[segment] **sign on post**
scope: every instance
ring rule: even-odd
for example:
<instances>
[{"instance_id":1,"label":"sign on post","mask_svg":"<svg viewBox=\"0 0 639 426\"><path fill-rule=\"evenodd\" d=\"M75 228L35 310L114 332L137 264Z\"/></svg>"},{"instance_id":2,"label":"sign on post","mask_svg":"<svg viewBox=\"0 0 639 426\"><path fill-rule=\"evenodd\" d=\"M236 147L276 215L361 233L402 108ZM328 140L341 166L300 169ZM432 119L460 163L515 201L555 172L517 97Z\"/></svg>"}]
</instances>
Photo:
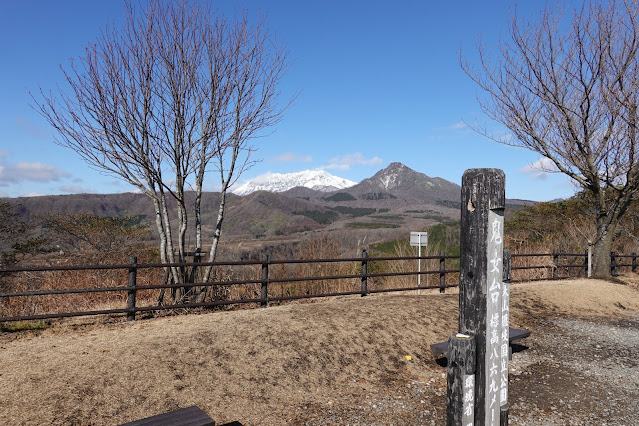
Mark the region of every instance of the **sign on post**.
<instances>
[{"instance_id":1,"label":"sign on post","mask_svg":"<svg viewBox=\"0 0 639 426\"><path fill-rule=\"evenodd\" d=\"M509 328L508 324L509 310L509 290L503 279L503 232L505 197L505 175L500 169L470 169L465 172L462 178L462 191L460 259L459 332L474 337L475 343L474 416L475 424L490 425L499 425L502 412L507 420L507 403Z\"/></svg>"},{"instance_id":2,"label":"sign on post","mask_svg":"<svg viewBox=\"0 0 639 426\"><path fill-rule=\"evenodd\" d=\"M423 246L427 246L428 242L428 232L410 232L410 246L418 246L418 256L420 259L418 259L418 288L421 288L421 247ZM418 290L418 294L420 294L421 290Z\"/></svg>"},{"instance_id":3,"label":"sign on post","mask_svg":"<svg viewBox=\"0 0 639 426\"><path fill-rule=\"evenodd\" d=\"M428 233L426 232L411 232L410 235L410 245L413 246L426 246L428 242Z\"/></svg>"}]
</instances>

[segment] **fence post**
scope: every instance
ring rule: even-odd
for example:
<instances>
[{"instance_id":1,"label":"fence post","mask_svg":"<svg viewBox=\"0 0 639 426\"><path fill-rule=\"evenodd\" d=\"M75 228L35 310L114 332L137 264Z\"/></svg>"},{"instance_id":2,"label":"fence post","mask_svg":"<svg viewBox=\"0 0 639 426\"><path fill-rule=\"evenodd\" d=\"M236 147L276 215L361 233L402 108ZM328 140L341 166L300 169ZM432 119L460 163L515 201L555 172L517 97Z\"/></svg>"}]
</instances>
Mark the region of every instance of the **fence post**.
<instances>
[{"instance_id":1,"label":"fence post","mask_svg":"<svg viewBox=\"0 0 639 426\"><path fill-rule=\"evenodd\" d=\"M447 417L446 424L449 426L465 426L474 424L474 401L476 358L476 342L473 336L462 334L450 335L448 344L447 359Z\"/></svg>"},{"instance_id":2,"label":"fence post","mask_svg":"<svg viewBox=\"0 0 639 426\"><path fill-rule=\"evenodd\" d=\"M502 278L503 282L508 283L511 281L512 271L512 258L511 251L507 249L503 249L503 274Z\"/></svg>"},{"instance_id":3,"label":"fence post","mask_svg":"<svg viewBox=\"0 0 639 426\"><path fill-rule=\"evenodd\" d=\"M261 297L260 308L266 308L268 303L268 292L269 270L269 259L268 254L265 258L264 263L262 263L262 267L261 290Z\"/></svg>"},{"instance_id":4,"label":"fence post","mask_svg":"<svg viewBox=\"0 0 639 426\"><path fill-rule=\"evenodd\" d=\"M632 271L633 273L636 272L637 262L637 255L634 251L632 254Z\"/></svg>"},{"instance_id":5,"label":"fence post","mask_svg":"<svg viewBox=\"0 0 639 426\"><path fill-rule=\"evenodd\" d=\"M127 309L127 321L134 321L136 312L135 311L136 304L137 270L137 257L134 256L130 256L129 259L131 266L128 271L128 286Z\"/></svg>"},{"instance_id":6,"label":"fence post","mask_svg":"<svg viewBox=\"0 0 639 426\"><path fill-rule=\"evenodd\" d=\"M367 279L368 273L368 267L367 269L368 263L368 256L367 251L366 249L362 249L362 259L363 259L361 263L362 274L361 281L361 296L363 297L367 295L368 293Z\"/></svg>"},{"instance_id":7,"label":"fence post","mask_svg":"<svg viewBox=\"0 0 639 426\"><path fill-rule=\"evenodd\" d=\"M587 277L588 275L588 255L589 251L587 249L584 254L584 272Z\"/></svg>"},{"instance_id":8,"label":"fence post","mask_svg":"<svg viewBox=\"0 0 639 426\"><path fill-rule=\"evenodd\" d=\"M559 265L559 254L557 249L554 249L552 254L553 258L553 273L552 278L557 279L559 275L558 271Z\"/></svg>"},{"instance_id":9,"label":"fence post","mask_svg":"<svg viewBox=\"0 0 639 426\"><path fill-rule=\"evenodd\" d=\"M188 283L194 283L196 279L196 276L198 267L195 265L193 265L190 274ZM200 263L201 261L201 248L198 247L193 254L193 263Z\"/></svg>"},{"instance_id":10,"label":"fence post","mask_svg":"<svg viewBox=\"0 0 639 426\"><path fill-rule=\"evenodd\" d=\"M611 259L610 272L612 276L615 276L616 274L616 255L615 251L610 253Z\"/></svg>"},{"instance_id":11,"label":"fence post","mask_svg":"<svg viewBox=\"0 0 639 426\"><path fill-rule=\"evenodd\" d=\"M505 176L502 170L494 169L467 169L462 178L459 311L459 333L474 336L476 345L476 357L474 413L475 424L490 425L499 425L501 416L507 417L508 341L508 318L509 308L507 287L503 285L503 231L505 199Z\"/></svg>"},{"instance_id":12,"label":"fence post","mask_svg":"<svg viewBox=\"0 0 639 426\"><path fill-rule=\"evenodd\" d=\"M439 268L439 277L440 293L445 293L446 284L445 275L446 275L445 268L445 253L442 249L442 251L440 251Z\"/></svg>"}]
</instances>

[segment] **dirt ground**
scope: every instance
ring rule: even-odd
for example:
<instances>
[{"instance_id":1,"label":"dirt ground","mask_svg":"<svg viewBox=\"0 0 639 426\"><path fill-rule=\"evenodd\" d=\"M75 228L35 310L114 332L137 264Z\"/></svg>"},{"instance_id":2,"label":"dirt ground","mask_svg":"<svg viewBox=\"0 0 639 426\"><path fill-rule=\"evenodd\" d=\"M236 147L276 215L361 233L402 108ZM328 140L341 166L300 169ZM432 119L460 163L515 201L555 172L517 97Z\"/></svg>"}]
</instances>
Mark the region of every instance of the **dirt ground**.
<instances>
[{"instance_id":1,"label":"dirt ground","mask_svg":"<svg viewBox=\"0 0 639 426\"><path fill-rule=\"evenodd\" d=\"M94 319L67 320L40 332L0 334L0 424L22 425L51 424L118 424L197 404L219 424L236 420L246 425L318 424L443 424L445 419L445 370L428 350L430 345L447 339L457 328L457 293L448 293L370 295L250 310L183 315L124 323L103 324ZM639 293L636 276L626 277L627 285L594 280L574 280L513 284L511 291L511 326L533 330L532 338L553 332L547 321L581 318L616 320L639 317ZM516 366L511 378L514 418L522 418L524 405L515 403L523 398L536 398L525 393L527 365ZM512 357L535 353L534 339L529 349Z\"/></svg>"}]
</instances>

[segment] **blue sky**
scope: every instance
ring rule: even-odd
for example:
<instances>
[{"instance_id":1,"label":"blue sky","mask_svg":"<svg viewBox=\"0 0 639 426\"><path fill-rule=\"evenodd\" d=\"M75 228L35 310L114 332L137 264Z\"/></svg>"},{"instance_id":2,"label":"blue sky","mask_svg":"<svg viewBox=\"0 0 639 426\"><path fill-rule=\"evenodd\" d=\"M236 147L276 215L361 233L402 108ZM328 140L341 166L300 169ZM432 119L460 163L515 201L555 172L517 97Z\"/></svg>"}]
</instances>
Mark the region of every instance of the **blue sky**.
<instances>
[{"instance_id":1,"label":"blue sky","mask_svg":"<svg viewBox=\"0 0 639 426\"><path fill-rule=\"evenodd\" d=\"M287 110L282 121L268 137L259 140L256 157L262 161L244 174L240 182L268 172L286 173L319 168L341 177L360 182L396 160L432 177L440 177L459 184L465 168L496 167L506 171L506 197L543 201L571 196L576 190L564 175L543 173L531 167L541 158L528 150L500 145L473 132L463 122L485 122L496 131L500 129L483 117L476 100L477 89L457 64L460 47L472 60L475 40L481 35L490 47L505 33L506 23L515 2L502 0L468 1L321 1L217 1L212 2L222 14L230 15L244 7L252 14L267 12L267 24L287 45L293 65L280 87L285 97L300 92L294 104ZM0 162L0 196L20 196L87 192L109 193L133 190L126 183L88 167L74 152L53 143L53 130L31 107L30 92L53 89L63 82L59 64L82 54L84 47L96 39L107 23L122 23L124 10L120 0L96 1L3 0L0 4ZM536 16L545 2L520 2L518 14ZM206 185L212 190L217 186L212 174Z\"/></svg>"}]
</instances>

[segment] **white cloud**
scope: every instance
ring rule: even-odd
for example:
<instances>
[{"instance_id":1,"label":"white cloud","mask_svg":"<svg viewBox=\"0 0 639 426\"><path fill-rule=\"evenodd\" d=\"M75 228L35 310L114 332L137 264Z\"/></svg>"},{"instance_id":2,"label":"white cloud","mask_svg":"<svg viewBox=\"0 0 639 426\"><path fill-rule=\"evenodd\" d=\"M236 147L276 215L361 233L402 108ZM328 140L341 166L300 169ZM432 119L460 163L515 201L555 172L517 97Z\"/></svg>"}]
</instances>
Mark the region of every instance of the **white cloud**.
<instances>
[{"instance_id":1,"label":"white cloud","mask_svg":"<svg viewBox=\"0 0 639 426\"><path fill-rule=\"evenodd\" d=\"M457 121L459 122L453 123L453 124L441 127L437 127L433 130L441 131L460 130L468 128L468 126L466 122L462 121Z\"/></svg>"},{"instance_id":2,"label":"white cloud","mask_svg":"<svg viewBox=\"0 0 639 426\"><path fill-rule=\"evenodd\" d=\"M74 185L65 185L59 188L62 192L79 194L77 193L85 194L93 192L89 189L80 186Z\"/></svg>"},{"instance_id":3,"label":"white cloud","mask_svg":"<svg viewBox=\"0 0 639 426\"><path fill-rule=\"evenodd\" d=\"M450 126L446 127L449 129L454 129L452 130L458 129L462 129L467 127L467 125L465 122L461 121L459 121Z\"/></svg>"},{"instance_id":4,"label":"white cloud","mask_svg":"<svg viewBox=\"0 0 639 426\"><path fill-rule=\"evenodd\" d=\"M13 166L17 179L22 180L31 180L43 182L57 180L63 177L70 177L70 174L52 165L37 162L33 163L23 162L18 162Z\"/></svg>"},{"instance_id":5,"label":"white cloud","mask_svg":"<svg viewBox=\"0 0 639 426\"><path fill-rule=\"evenodd\" d=\"M366 158L360 153L349 154L339 157L334 157L327 166L321 168L326 169L349 170L352 166L357 165L371 166L376 165L382 164L382 160L380 157Z\"/></svg>"},{"instance_id":6,"label":"white cloud","mask_svg":"<svg viewBox=\"0 0 639 426\"><path fill-rule=\"evenodd\" d=\"M11 154L11 151L9 150L4 150L0 151L0 159L3 159L7 157Z\"/></svg>"},{"instance_id":7,"label":"white cloud","mask_svg":"<svg viewBox=\"0 0 639 426\"><path fill-rule=\"evenodd\" d=\"M525 173L530 174L533 179L544 180L548 178L550 174L558 171L554 163L549 158L541 157L536 162L527 165L519 170L521 173Z\"/></svg>"},{"instance_id":8,"label":"white cloud","mask_svg":"<svg viewBox=\"0 0 639 426\"><path fill-rule=\"evenodd\" d=\"M31 163L27 162L17 162L19 163L7 164L0 164L0 185L22 181L30 181L45 182L54 181L71 176L70 174L52 165L35 162Z\"/></svg>"},{"instance_id":9,"label":"white cloud","mask_svg":"<svg viewBox=\"0 0 639 426\"><path fill-rule=\"evenodd\" d=\"M27 131L31 136L36 138L43 139L47 137L45 129L41 125L34 123L27 119L22 117L15 117L14 122L21 127Z\"/></svg>"},{"instance_id":10,"label":"white cloud","mask_svg":"<svg viewBox=\"0 0 639 426\"><path fill-rule=\"evenodd\" d=\"M221 192L222 188L222 185L219 183L209 183L204 186L203 190L207 192Z\"/></svg>"},{"instance_id":11,"label":"white cloud","mask_svg":"<svg viewBox=\"0 0 639 426\"><path fill-rule=\"evenodd\" d=\"M29 192L24 194L23 193L22 197L32 197L45 196L46 194L39 192Z\"/></svg>"},{"instance_id":12,"label":"white cloud","mask_svg":"<svg viewBox=\"0 0 639 426\"><path fill-rule=\"evenodd\" d=\"M313 162L312 156L308 155L304 155L295 153L287 152L269 159L269 162Z\"/></svg>"}]
</instances>

